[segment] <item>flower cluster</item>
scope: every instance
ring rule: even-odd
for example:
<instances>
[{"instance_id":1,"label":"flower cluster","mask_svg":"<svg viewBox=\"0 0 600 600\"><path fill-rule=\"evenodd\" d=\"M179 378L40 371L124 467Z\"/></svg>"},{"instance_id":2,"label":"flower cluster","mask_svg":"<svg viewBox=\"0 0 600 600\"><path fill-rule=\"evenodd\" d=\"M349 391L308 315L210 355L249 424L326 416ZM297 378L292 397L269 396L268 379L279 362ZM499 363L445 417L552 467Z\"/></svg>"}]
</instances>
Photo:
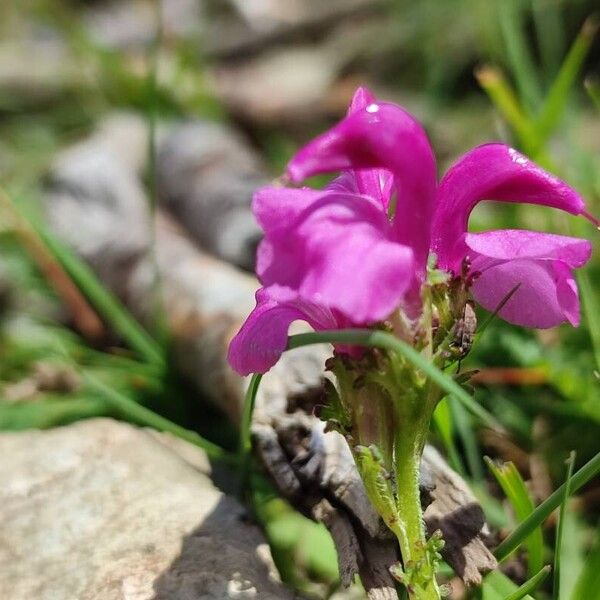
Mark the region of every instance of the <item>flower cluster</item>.
<instances>
[{"instance_id":1,"label":"flower cluster","mask_svg":"<svg viewBox=\"0 0 600 600\"><path fill-rule=\"evenodd\" d=\"M566 322L579 324L579 300L573 270L584 265L591 255L591 244L586 240L527 230L496 230L469 234L468 217L478 201L489 200L545 205L593 220L585 209L584 201L573 189L503 143L489 143L470 150L437 182L435 157L424 129L414 117L397 105L376 100L366 88L358 88L345 119L298 151L287 167L287 179L295 185L316 174L341 172L325 189L266 187L257 191L252 208L265 234L257 254L257 273L263 287L257 292L256 307L230 345L229 362L241 374L268 371L285 349L290 322L304 319L316 330L375 326L399 315L408 323L417 322L423 310L422 292L432 258L449 279L460 279L477 302L490 311L499 308L499 316L514 324L545 329ZM337 347L338 353L352 354L356 349Z\"/></svg>"}]
</instances>

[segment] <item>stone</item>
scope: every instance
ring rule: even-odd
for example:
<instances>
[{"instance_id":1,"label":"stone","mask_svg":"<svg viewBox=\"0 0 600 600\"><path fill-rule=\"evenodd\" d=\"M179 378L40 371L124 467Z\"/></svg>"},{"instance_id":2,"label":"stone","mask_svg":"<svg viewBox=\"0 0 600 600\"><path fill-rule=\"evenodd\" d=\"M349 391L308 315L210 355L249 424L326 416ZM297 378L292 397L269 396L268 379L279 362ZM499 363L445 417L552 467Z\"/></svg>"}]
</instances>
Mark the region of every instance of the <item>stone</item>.
<instances>
[{"instance_id":1,"label":"stone","mask_svg":"<svg viewBox=\"0 0 600 600\"><path fill-rule=\"evenodd\" d=\"M108 419L94 419L47 431L7 432L0 435L0 597L20 600L223 600L228 598L282 600L298 597L279 582L262 532L248 521L245 509L234 498L224 495L210 480L210 465L202 450L169 437Z\"/></svg>"}]
</instances>

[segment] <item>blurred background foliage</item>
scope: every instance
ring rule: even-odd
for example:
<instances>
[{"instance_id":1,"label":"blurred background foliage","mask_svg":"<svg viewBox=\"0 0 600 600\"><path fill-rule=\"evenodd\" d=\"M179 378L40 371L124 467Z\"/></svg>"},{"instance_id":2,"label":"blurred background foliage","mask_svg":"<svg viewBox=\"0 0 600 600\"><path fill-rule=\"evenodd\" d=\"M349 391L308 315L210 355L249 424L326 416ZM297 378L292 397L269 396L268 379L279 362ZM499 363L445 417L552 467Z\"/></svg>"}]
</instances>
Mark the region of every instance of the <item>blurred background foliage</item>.
<instances>
[{"instance_id":1,"label":"blurred background foliage","mask_svg":"<svg viewBox=\"0 0 600 600\"><path fill-rule=\"evenodd\" d=\"M235 447L235 430L168 366L168 344L152 340L148 344L161 360L140 362L139 332L119 319L119 306L109 306L103 317L113 325L111 338L95 345L85 341L43 268L44 260L60 260L49 246L41 258L30 241L39 234L22 225L19 215L32 213L48 167L59 150L90 132L101 117L115 110L134 110L146 116L150 128L156 119L208 118L229 121L239 128L279 174L296 147L341 114L356 84L369 84L379 96L403 103L426 124L443 168L470 146L491 139L505 139L571 183L584 195L592 212L600 214L600 39L592 12L599 7L594 0L394 0L302 1L186 0L142 1L10 0L0 3L0 182L8 196L0 202L0 426L4 430L54 426L99 414L137 420L135 414L108 399L101 386L108 386L134 405L145 406L231 450ZM582 221L536 208L485 203L471 218L475 228L517 227L541 229L589 237L595 245L594 257L579 280L584 310L582 327L531 332L494 320L478 340L463 368L477 369L475 397L511 432L507 438L479 426L460 406L446 400L437 412L433 437L460 472L472 483L493 526L506 533L566 478L565 460L574 449L576 469L597 453L600 436L600 236ZM316 597L325 597L336 588L337 572L333 547L323 528L309 524L264 484L256 488L254 504L285 580ZM596 598L600 558L598 529L600 486L597 480L571 500L557 554L561 562L560 599ZM509 596L528 575L524 560L512 559L504 574L493 574L476 594L488 600ZM556 534L552 518L534 540L540 564L552 563ZM517 473L489 471L483 455L514 463ZM528 483L511 499L502 477L520 477ZM83 298L94 293L92 282L84 277L76 281ZM551 598L549 579L536 594ZM462 594L454 580L454 597Z\"/></svg>"}]
</instances>

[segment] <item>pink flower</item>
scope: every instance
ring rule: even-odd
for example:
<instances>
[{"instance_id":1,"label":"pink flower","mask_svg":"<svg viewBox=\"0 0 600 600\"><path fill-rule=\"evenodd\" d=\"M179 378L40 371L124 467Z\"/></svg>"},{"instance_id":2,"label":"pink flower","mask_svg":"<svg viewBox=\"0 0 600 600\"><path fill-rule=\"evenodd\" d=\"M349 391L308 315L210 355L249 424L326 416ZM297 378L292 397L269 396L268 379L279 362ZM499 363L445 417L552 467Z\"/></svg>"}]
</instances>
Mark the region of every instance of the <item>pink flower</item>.
<instances>
[{"instance_id":1,"label":"pink flower","mask_svg":"<svg viewBox=\"0 0 600 600\"><path fill-rule=\"evenodd\" d=\"M498 314L509 322L543 329L566 321L579 324L579 302L572 270L582 266L590 257L591 245L585 240L530 231L512 230L467 233L470 211L483 199L541 204L590 218L578 193L508 146L497 143L480 146L463 155L437 185L435 159L426 134L418 121L397 105L379 102L364 88L357 90L346 118L300 150L288 165L288 176L295 184L314 174L342 171L322 192L306 188L263 188L254 195L253 210L265 234L257 255L257 274L264 287L257 293L257 306L230 345L229 362L241 374L267 371L284 351L290 322L301 318L317 330L371 325L385 319L399 307L411 318L420 313L420 289L425 279L428 255L435 252L439 267L458 276L466 263L473 281L472 294L486 308L493 311L518 283L518 288Z\"/></svg>"}]
</instances>

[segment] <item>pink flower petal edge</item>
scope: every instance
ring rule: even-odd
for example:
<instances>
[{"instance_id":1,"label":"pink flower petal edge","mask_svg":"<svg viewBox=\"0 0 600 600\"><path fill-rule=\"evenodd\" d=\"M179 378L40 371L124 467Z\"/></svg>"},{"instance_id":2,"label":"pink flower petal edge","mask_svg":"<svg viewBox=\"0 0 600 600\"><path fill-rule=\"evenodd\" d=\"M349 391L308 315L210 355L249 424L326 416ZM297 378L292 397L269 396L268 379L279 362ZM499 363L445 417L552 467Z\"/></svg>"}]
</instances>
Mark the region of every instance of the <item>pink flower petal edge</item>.
<instances>
[{"instance_id":1,"label":"pink flower petal edge","mask_svg":"<svg viewBox=\"0 0 600 600\"><path fill-rule=\"evenodd\" d=\"M274 231L269 227L259 250L259 274L264 285L281 285L296 290L302 298L338 311L355 323L372 323L385 318L398 306L410 282L414 267L412 250L396 241L393 229L381 207L371 198L354 194L329 192L309 204L295 218L291 218Z\"/></svg>"},{"instance_id":2,"label":"pink flower petal edge","mask_svg":"<svg viewBox=\"0 0 600 600\"><path fill-rule=\"evenodd\" d=\"M376 102L353 112L330 130L316 138L297 153L288 164L287 172L292 182L298 183L312 175L348 169L386 169L393 177L393 186L397 196L394 223L397 241L413 249L416 269L424 275L429 248L431 220L435 206L436 172L435 158L426 134L419 122L407 112L397 105ZM373 186L372 182L366 189L367 194Z\"/></svg>"},{"instance_id":3,"label":"pink flower petal edge","mask_svg":"<svg viewBox=\"0 0 600 600\"><path fill-rule=\"evenodd\" d=\"M528 327L543 328L552 327L567 321L576 327L579 323L579 306L577 290L572 269L583 266L590 259L592 248L588 240L530 231L514 230L499 230L475 234L467 234L466 239L471 259L471 270L477 274L472 290L474 298L486 309L494 312L511 291L511 296L497 314L510 323Z\"/></svg>"},{"instance_id":4,"label":"pink flower petal edge","mask_svg":"<svg viewBox=\"0 0 600 600\"><path fill-rule=\"evenodd\" d=\"M439 267L457 272L465 254L464 235L467 231L469 215L477 203L483 200L491 200L537 204L560 209L575 215L583 214L585 206L580 196L564 182L553 176L512 148L501 143L491 143L477 147L463 155L450 169L441 181L437 196L437 208L432 227L432 250L437 254Z\"/></svg>"},{"instance_id":5,"label":"pink flower petal edge","mask_svg":"<svg viewBox=\"0 0 600 600\"><path fill-rule=\"evenodd\" d=\"M233 369L242 375L267 372L277 361L286 348L289 326L294 321L303 320L309 323L315 330L336 329L337 322L331 311L302 299L292 290L278 286L259 289L256 295L256 306L230 344L228 352L228 360Z\"/></svg>"}]
</instances>

